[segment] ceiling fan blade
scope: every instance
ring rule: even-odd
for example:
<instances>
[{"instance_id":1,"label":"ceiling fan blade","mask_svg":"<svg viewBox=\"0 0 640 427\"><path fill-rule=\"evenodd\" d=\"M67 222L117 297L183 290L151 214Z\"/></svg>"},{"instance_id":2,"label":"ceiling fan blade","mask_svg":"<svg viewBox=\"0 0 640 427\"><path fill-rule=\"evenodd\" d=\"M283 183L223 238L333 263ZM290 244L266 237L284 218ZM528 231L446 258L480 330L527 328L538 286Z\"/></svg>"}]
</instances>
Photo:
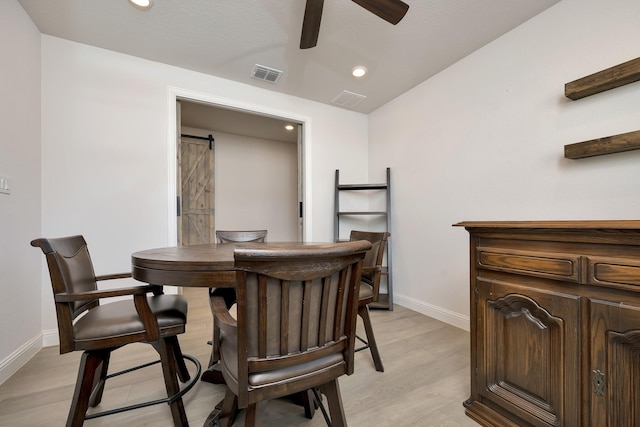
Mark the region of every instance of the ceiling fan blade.
<instances>
[{"instance_id":1,"label":"ceiling fan blade","mask_svg":"<svg viewBox=\"0 0 640 427\"><path fill-rule=\"evenodd\" d=\"M375 14L381 18L394 25L401 21L409 8L409 5L400 0L351 0L353 1L362 7Z\"/></svg>"},{"instance_id":2,"label":"ceiling fan blade","mask_svg":"<svg viewBox=\"0 0 640 427\"><path fill-rule=\"evenodd\" d=\"M301 36L300 47L302 49L308 49L316 46L319 33L324 0L307 0L306 4Z\"/></svg>"}]
</instances>

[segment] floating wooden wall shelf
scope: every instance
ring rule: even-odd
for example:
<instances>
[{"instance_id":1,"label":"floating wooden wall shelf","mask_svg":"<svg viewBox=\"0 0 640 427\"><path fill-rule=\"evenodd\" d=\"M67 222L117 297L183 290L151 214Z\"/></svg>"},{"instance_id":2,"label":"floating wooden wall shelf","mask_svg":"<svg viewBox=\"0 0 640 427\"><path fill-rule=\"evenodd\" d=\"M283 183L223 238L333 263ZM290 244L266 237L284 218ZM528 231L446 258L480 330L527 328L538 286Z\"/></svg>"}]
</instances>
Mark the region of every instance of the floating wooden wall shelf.
<instances>
[{"instance_id":1,"label":"floating wooden wall shelf","mask_svg":"<svg viewBox=\"0 0 640 427\"><path fill-rule=\"evenodd\" d=\"M610 136L568 145L565 145L565 158L573 159L577 159L595 156L622 152L640 149L640 131L635 131L627 133Z\"/></svg>"},{"instance_id":2,"label":"floating wooden wall shelf","mask_svg":"<svg viewBox=\"0 0 640 427\"><path fill-rule=\"evenodd\" d=\"M640 81L640 57L565 84L565 96L573 100L577 100L592 95L635 82ZM640 149L640 130L627 133L605 137L573 144L565 145L565 158L576 159Z\"/></svg>"},{"instance_id":3,"label":"floating wooden wall shelf","mask_svg":"<svg viewBox=\"0 0 640 427\"><path fill-rule=\"evenodd\" d=\"M638 81L640 81L640 57L629 61L565 84L565 96L573 100L577 100L592 95Z\"/></svg>"}]
</instances>

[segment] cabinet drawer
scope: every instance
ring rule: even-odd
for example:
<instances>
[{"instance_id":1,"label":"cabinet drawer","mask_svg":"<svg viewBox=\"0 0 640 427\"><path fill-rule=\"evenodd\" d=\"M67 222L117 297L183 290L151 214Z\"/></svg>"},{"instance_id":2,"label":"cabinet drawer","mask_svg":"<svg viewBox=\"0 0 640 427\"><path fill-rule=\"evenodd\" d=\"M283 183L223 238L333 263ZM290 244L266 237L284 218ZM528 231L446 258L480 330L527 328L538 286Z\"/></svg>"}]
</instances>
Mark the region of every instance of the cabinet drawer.
<instances>
[{"instance_id":1,"label":"cabinet drawer","mask_svg":"<svg viewBox=\"0 0 640 427\"><path fill-rule=\"evenodd\" d=\"M516 273L526 275L576 282L580 282L580 267L582 258L579 255L505 249L501 248L477 247L477 261L478 267L486 269Z\"/></svg>"},{"instance_id":2,"label":"cabinet drawer","mask_svg":"<svg viewBox=\"0 0 640 427\"><path fill-rule=\"evenodd\" d=\"M604 285L625 288L631 287L635 289L640 286L640 261L629 259L622 259L602 257L593 257L588 257L587 283L597 285Z\"/></svg>"}]
</instances>

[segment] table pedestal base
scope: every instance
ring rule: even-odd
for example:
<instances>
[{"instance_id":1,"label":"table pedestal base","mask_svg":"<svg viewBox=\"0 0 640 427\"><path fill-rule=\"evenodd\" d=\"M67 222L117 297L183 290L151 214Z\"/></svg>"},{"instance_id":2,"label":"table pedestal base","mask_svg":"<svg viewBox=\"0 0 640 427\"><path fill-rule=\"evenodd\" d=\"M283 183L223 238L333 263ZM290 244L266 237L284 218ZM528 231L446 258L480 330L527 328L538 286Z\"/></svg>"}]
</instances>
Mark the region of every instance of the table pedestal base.
<instances>
[{"instance_id":1,"label":"table pedestal base","mask_svg":"<svg viewBox=\"0 0 640 427\"><path fill-rule=\"evenodd\" d=\"M225 384L225 381L219 367L219 363L216 363L203 372L201 376L201 381L210 383L215 384Z\"/></svg>"}]
</instances>

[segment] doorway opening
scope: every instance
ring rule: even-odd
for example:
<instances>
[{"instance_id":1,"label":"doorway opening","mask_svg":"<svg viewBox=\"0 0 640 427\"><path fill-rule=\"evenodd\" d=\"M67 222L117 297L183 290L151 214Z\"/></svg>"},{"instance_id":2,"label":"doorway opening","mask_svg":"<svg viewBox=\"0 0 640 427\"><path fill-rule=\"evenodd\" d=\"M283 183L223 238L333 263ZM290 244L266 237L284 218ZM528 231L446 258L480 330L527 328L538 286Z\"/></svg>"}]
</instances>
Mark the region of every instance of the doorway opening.
<instances>
[{"instance_id":1,"label":"doorway opening","mask_svg":"<svg viewBox=\"0 0 640 427\"><path fill-rule=\"evenodd\" d=\"M176 116L172 163L175 168L171 173L175 182L173 204L174 244L193 244L214 242L216 229L268 229L270 241L308 241L308 216L304 211L308 169L306 165L305 146L305 125L309 118L285 118L288 114L251 110L196 97L173 93ZM293 130L284 130L285 124L293 125Z\"/></svg>"}]
</instances>

